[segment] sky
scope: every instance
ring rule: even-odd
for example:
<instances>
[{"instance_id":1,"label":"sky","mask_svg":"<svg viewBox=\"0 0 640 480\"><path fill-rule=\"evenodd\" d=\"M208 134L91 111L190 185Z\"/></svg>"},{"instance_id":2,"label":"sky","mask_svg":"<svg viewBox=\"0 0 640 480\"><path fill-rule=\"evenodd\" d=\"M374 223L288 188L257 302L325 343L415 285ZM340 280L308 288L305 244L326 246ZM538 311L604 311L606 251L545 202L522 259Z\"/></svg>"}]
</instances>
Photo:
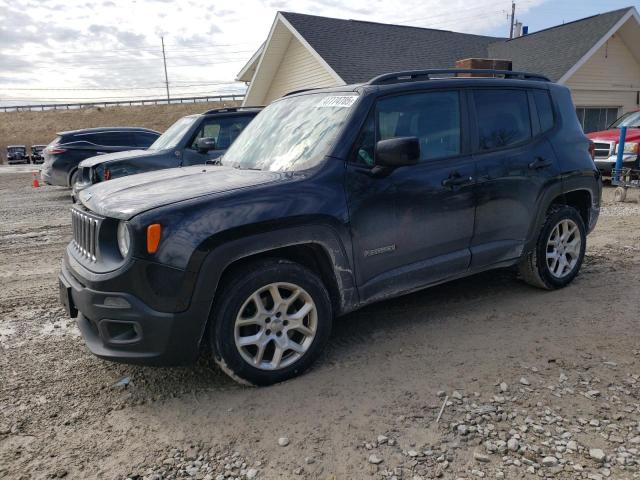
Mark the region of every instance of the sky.
<instances>
[{"instance_id":1,"label":"sky","mask_svg":"<svg viewBox=\"0 0 640 480\"><path fill-rule=\"evenodd\" d=\"M0 106L57 102L68 103L79 101L160 98L166 97L160 36L164 36L171 97L182 97L242 92L245 86L233 80L252 54L266 38L277 11L289 11L334 17L392 23L496 36L508 36L511 0L409 0L401 2L385 0L30 0L0 0ZM516 0L516 18L528 26L531 32L602 12L640 4L631 0Z\"/></svg>"}]
</instances>

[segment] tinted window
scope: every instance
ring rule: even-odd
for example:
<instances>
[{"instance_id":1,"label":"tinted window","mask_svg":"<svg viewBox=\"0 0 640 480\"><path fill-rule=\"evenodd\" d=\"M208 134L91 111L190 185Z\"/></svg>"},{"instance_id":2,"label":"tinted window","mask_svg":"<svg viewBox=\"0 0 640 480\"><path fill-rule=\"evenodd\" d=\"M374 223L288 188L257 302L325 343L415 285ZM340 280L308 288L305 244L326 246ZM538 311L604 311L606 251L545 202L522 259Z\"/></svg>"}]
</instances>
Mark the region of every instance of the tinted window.
<instances>
[{"instance_id":1,"label":"tinted window","mask_svg":"<svg viewBox=\"0 0 640 480\"><path fill-rule=\"evenodd\" d=\"M229 148L242 131L251 121L252 117L224 117L205 120L199 128L191 143L190 148L196 149L196 143L199 138L213 138L216 143L216 150L225 150Z\"/></svg>"},{"instance_id":2,"label":"tinted window","mask_svg":"<svg viewBox=\"0 0 640 480\"><path fill-rule=\"evenodd\" d=\"M159 136L151 133L141 132L136 132L135 135L136 145L142 147L148 147L155 142L158 137Z\"/></svg>"},{"instance_id":3,"label":"tinted window","mask_svg":"<svg viewBox=\"0 0 640 480\"><path fill-rule=\"evenodd\" d=\"M90 142L97 145L108 146L135 146L132 132L117 132L106 132L82 135L78 135L77 140Z\"/></svg>"},{"instance_id":4,"label":"tinted window","mask_svg":"<svg viewBox=\"0 0 640 480\"><path fill-rule=\"evenodd\" d=\"M459 93L455 91L447 92L433 92L405 95L388 98L379 101L376 109L378 120L378 140L382 140L397 137L417 137L420 143L421 153L421 161L425 161L448 157L460 154L461 135L460 122L460 108Z\"/></svg>"},{"instance_id":5,"label":"tinted window","mask_svg":"<svg viewBox=\"0 0 640 480\"><path fill-rule=\"evenodd\" d=\"M505 147L525 141L531 137L531 127L527 93L523 90L477 90L473 92L477 116L479 137L479 146L481 150L488 150Z\"/></svg>"},{"instance_id":6,"label":"tinted window","mask_svg":"<svg viewBox=\"0 0 640 480\"><path fill-rule=\"evenodd\" d=\"M547 91L539 90L533 90L533 95L540 124L540 128L542 132L546 131L552 128L554 124L554 115L550 97Z\"/></svg>"}]
</instances>

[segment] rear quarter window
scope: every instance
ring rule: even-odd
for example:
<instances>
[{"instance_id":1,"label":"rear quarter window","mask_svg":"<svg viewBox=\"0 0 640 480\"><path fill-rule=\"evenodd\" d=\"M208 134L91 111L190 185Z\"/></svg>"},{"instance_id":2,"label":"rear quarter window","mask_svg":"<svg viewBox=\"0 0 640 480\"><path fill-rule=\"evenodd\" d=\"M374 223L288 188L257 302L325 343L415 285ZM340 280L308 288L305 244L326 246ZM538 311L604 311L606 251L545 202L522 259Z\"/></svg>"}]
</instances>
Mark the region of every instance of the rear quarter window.
<instances>
[{"instance_id":1,"label":"rear quarter window","mask_svg":"<svg viewBox=\"0 0 640 480\"><path fill-rule=\"evenodd\" d=\"M532 91L536 108L538 115L540 124L540 128L542 132L549 130L554 127L554 114L550 96L547 91L536 89Z\"/></svg>"}]
</instances>

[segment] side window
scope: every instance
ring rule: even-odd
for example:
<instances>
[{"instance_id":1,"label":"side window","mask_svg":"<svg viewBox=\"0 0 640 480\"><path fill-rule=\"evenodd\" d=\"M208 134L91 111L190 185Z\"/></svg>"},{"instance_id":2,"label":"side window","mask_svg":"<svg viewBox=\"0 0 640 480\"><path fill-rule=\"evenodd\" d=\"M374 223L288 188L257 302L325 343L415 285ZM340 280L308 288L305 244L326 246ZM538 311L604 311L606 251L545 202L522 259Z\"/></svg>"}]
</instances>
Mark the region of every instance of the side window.
<instances>
[{"instance_id":1,"label":"side window","mask_svg":"<svg viewBox=\"0 0 640 480\"><path fill-rule=\"evenodd\" d=\"M554 124L554 115L550 97L547 91L534 89L533 94L535 104L539 119L541 132L544 132L551 129Z\"/></svg>"},{"instance_id":2,"label":"side window","mask_svg":"<svg viewBox=\"0 0 640 480\"><path fill-rule=\"evenodd\" d=\"M195 150L197 140L201 138L213 138L216 143L216 150L225 150L229 148L242 131L251 121L253 117L227 117L208 120L205 120L198 130L191 143L190 148Z\"/></svg>"},{"instance_id":3,"label":"side window","mask_svg":"<svg viewBox=\"0 0 640 480\"><path fill-rule=\"evenodd\" d=\"M510 146L525 141L532 136L528 100L526 91L513 89L512 90L489 89L485 90L475 90L473 95L476 109L479 135L479 149L488 150Z\"/></svg>"},{"instance_id":4,"label":"side window","mask_svg":"<svg viewBox=\"0 0 640 480\"><path fill-rule=\"evenodd\" d=\"M106 146L135 146L133 134L129 132L105 132L103 133L95 134L90 141L96 144Z\"/></svg>"},{"instance_id":5,"label":"side window","mask_svg":"<svg viewBox=\"0 0 640 480\"><path fill-rule=\"evenodd\" d=\"M383 99L378 102L376 110L378 119L379 140L383 140L396 137L417 137L420 143L421 161L427 161L459 155L461 150L460 101L458 91L446 91L444 92L428 92L397 96Z\"/></svg>"}]
</instances>

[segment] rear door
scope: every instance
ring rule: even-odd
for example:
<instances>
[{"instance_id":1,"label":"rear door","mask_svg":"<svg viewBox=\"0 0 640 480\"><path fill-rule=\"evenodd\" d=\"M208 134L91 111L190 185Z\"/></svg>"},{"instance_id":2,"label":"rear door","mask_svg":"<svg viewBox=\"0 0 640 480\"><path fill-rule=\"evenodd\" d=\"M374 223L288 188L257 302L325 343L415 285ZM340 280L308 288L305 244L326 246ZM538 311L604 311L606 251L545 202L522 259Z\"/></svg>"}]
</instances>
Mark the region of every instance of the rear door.
<instances>
[{"instance_id":1,"label":"rear door","mask_svg":"<svg viewBox=\"0 0 640 480\"><path fill-rule=\"evenodd\" d=\"M475 203L473 193L475 172L474 161L468 150L467 132L466 96L464 92L453 90L416 92L385 97L378 101L363 128L348 165L346 182L357 279L362 300L396 294L464 273L468 268L471 257L469 247L473 232ZM421 149L421 161L416 165L397 168L382 177L372 174L376 141L396 137L418 137Z\"/></svg>"},{"instance_id":2,"label":"rear door","mask_svg":"<svg viewBox=\"0 0 640 480\"><path fill-rule=\"evenodd\" d=\"M471 244L472 268L484 267L519 257L528 236L543 194L548 184L557 178L559 171L553 150L544 133L553 127L554 116L547 90L534 91L523 88L484 88L473 90L471 106L474 116L474 156L477 166L477 200L475 230Z\"/></svg>"},{"instance_id":3,"label":"rear door","mask_svg":"<svg viewBox=\"0 0 640 480\"><path fill-rule=\"evenodd\" d=\"M182 166L188 165L203 164L209 161L213 161L223 155L230 146L253 118L253 116L222 116L218 117L205 118L199 127L189 140L183 152L182 159ZM201 138L212 138L215 142L215 148L205 153L198 151L196 143Z\"/></svg>"}]
</instances>

